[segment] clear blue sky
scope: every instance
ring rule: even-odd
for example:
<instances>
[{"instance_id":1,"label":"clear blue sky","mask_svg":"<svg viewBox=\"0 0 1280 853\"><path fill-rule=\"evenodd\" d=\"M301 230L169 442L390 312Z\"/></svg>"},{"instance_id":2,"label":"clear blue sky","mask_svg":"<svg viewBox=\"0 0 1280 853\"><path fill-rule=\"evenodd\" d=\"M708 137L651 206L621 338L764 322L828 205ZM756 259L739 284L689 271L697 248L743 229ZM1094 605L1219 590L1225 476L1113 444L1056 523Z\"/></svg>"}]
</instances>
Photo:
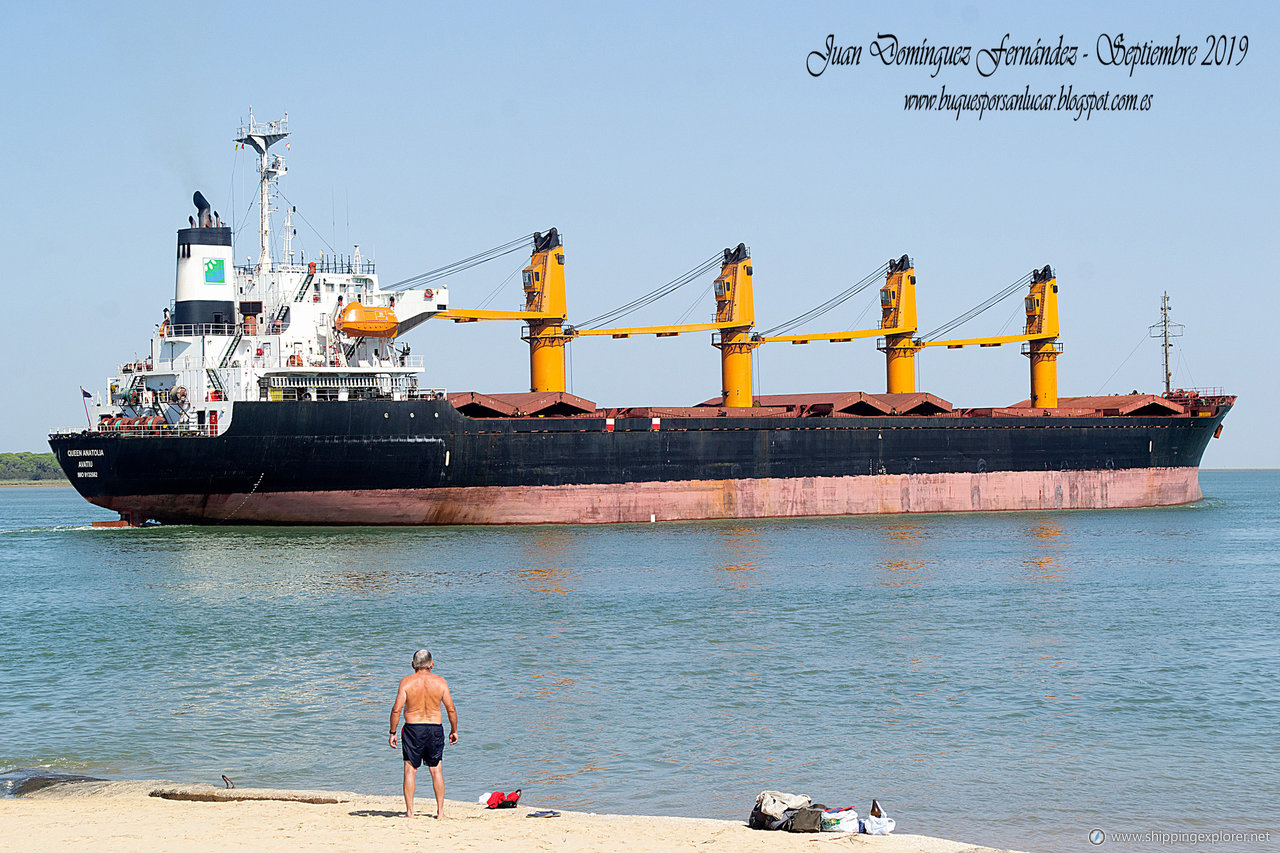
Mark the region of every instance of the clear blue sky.
<instances>
[{"instance_id":1,"label":"clear blue sky","mask_svg":"<svg viewBox=\"0 0 1280 853\"><path fill-rule=\"evenodd\" d=\"M1277 17L1271 4L859 4L681 4L632 4L336 4L24 4L6 14L6 153L0 233L8 307L0 450L42 450L47 429L83 422L78 386L99 390L115 364L145 350L149 334L172 295L175 230L185 225L195 188L242 226L251 200L252 162L231 141L250 104L262 120L288 111L293 134L283 191L316 230L299 221L299 246L309 254L359 243L390 282L553 224L565 235L571 320L588 318L669 280L721 248L745 241L753 251L758 325L768 326L816 304L904 251L917 261L921 329L932 329L1046 262L1058 271L1063 317L1062 395L1161 389L1158 347L1144 338L1166 289L1185 332L1175 366L1177 385L1222 386L1241 398L1205 465L1280 467L1273 328L1279 302L1269 263L1276 257ZM673 339L583 340L572 345L573 391L601 404L689 404L719 394L718 355L702 333ZM416 329L407 340L429 360L428 384L456 390L525 391L528 355L517 324L435 324ZM878 32L895 32L904 43L996 45L1007 31L1022 44L1065 38L1089 55L1072 68L1006 68L985 79L973 69L886 68L865 50ZM954 116L903 112L905 93L1057 91L1065 83L1080 91L1153 93L1152 110L1074 120L1061 112ZM883 357L867 343L766 346L759 354L759 391L884 390ZM925 352L920 387L960 405L1004 405L1027 397L1028 366L1015 345L996 349ZM1093 56L1099 34L1199 45L1209 33L1250 36L1249 56L1235 68L1102 68ZM451 281L454 305L476 306L520 264L506 259ZM809 76L804 58L831 34L865 48L861 65ZM705 280L635 320L671 323L695 302ZM1015 298L963 328L967 335L999 332L1019 305ZM829 316L829 330L854 324L874 294ZM252 222L237 234L237 259L257 253ZM520 289L513 278L490 307L515 307ZM691 316L709 315L706 295Z\"/></svg>"}]
</instances>

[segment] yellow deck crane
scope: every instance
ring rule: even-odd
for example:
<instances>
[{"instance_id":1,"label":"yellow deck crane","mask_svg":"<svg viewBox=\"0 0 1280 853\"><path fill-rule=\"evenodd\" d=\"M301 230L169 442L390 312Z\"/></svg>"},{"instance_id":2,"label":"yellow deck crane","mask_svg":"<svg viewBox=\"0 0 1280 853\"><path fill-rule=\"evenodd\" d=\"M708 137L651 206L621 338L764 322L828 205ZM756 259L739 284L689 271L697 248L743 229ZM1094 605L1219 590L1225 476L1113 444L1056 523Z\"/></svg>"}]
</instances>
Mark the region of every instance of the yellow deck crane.
<instances>
[{"instance_id":1,"label":"yellow deck crane","mask_svg":"<svg viewBox=\"0 0 1280 853\"><path fill-rule=\"evenodd\" d=\"M874 337L880 338L876 347L886 353L886 379L888 393L911 393L915 392L914 371L914 357L921 347L913 339L918 330L915 292L916 276L913 262L905 253L899 260L892 260L833 298L770 331L794 328L818 317L859 293L883 275L885 284L880 288L881 320L876 328L824 333L798 334L762 334L753 339L759 343L788 342L795 344L807 344L813 341L845 342Z\"/></svg>"},{"instance_id":2,"label":"yellow deck crane","mask_svg":"<svg viewBox=\"0 0 1280 853\"><path fill-rule=\"evenodd\" d=\"M1054 271L1048 265L1033 271L975 308L912 343L920 347L946 347L953 350L967 346L997 347L1007 343L1023 342L1023 354L1030 358L1031 405L1036 408L1056 408L1058 404L1056 362L1063 346L1058 342L1059 322L1057 299L1058 287ZM1029 283L1029 291L1025 299L1026 323L1023 334L956 339L940 338Z\"/></svg>"},{"instance_id":3,"label":"yellow deck crane","mask_svg":"<svg viewBox=\"0 0 1280 853\"><path fill-rule=\"evenodd\" d=\"M436 317L460 323L486 320L518 320L527 322L521 337L528 343L530 351L530 390L534 392L562 392L566 391L565 346L570 338L563 328L567 315L563 245L557 229L553 228L545 233L534 232L531 261L522 271L525 310L511 311L475 309L451 309L437 313Z\"/></svg>"},{"instance_id":4,"label":"yellow deck crane","mask_svg":"<svg viewBox=\"0 0 1280 853\"><path fill-rule=\"evenodd\" d=\"M723 405L730 407L751 407L754 401L752 390L751 352L760 344L753 338L754 310L750 253L744 243L733 249L726 248L719 257L721 270L714 283L716 314L713 322L640 327L580 328L568 327L565 331L569 337L608 336L616 339L649 334L665 338L691 332L708 331L720 332L712 342L721 352L722 392ZM717 258L713 258L665 286L599 318L615 318L650 303L684 285L711 268ZM595 320L583 324L592 325Z\"/></svg>"}]
</instances>

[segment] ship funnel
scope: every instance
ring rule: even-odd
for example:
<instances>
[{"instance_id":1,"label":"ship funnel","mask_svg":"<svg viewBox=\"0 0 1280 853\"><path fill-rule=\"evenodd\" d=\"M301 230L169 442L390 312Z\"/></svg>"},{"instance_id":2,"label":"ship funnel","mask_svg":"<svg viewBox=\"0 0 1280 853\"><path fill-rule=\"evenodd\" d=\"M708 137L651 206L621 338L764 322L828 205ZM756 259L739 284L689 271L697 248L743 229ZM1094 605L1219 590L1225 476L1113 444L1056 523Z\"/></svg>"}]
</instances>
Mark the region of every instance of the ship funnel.
<instances>
[{"instance_id":1,"label":"ship funnel","mask_svg":"<svg viewBox=\"0 0 1280 853\"><path fill-rule=\"evenodd\" d=\"M213 223L211 213L211 205L199 191L196 191L193 196L193 202L197 209L198 227L212 227Z\"/></svg>"},{"instance_id":2,"label":"ship funnel","mask_svg":"<svg viewBox=\"0 0 1280 853\"><path fill-rule=\"evenodd\" d=\"M173 327L206 327L198 331L203 334L230 334L236 321L233 310L235 290L231 229L215 221L211 206L205 197L198 191L191 197L199 215L193 219L189 217L191 228L178 230L177 262ZM193 329L186 329L187 334L193 333Z\"/></svg>"}]
</instances>

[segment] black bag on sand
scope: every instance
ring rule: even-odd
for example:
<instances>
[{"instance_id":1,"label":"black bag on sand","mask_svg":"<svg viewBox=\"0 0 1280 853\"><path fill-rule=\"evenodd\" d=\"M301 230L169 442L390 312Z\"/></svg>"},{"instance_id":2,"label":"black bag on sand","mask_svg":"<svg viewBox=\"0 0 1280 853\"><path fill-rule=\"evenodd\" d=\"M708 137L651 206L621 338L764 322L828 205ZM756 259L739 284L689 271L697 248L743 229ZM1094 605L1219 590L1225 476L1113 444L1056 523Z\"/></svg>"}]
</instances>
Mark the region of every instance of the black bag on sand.
<instances>
[{"instance_id":1,"label":"black bag on sand","mask_svg":"<svg viewBox=\"0 0 1280 853\"><path fill-rule=\"evenodd\" d=\"M793 832L820 832L823 814L827 807L820 804L812 804L811 806L799 809L782 825L781 829Z\"/></svg>"},{"instance_id":2,"label":"black bag on sand","mask_svg":"<svg viewBox=\"0 0 1280 853\"><path fill-rule=\"evenodd\" d=\"M750 814L748 822L748 827L752 829L768 830L773 819L762 811L758 802Z\"/></svg>"}]
</instances>

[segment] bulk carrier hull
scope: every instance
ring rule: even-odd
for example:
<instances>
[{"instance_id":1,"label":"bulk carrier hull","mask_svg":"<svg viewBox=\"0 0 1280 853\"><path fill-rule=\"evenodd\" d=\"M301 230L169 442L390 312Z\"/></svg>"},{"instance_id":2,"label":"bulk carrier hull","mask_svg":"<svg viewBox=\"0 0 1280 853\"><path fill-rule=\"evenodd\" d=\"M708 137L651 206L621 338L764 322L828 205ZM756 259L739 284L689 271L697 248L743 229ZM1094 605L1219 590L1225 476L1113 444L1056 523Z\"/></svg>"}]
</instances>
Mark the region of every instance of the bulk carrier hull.
<instances>
[{"instance_id":1,"label":"bulk carrier hull","mask_svg":"<svg viewBox=\"0 0 1280 853\"><path fill-rule=\"evenodd\" d=\"M71 482L88 501L119 513L130 522L309 524L458 524L589 523L923 512L1089 509L1176 505L1199 501L1198 466L1206 445L1231 407L1231 397L1198 416L985 416L959 412L922 416L739 416L713 408L707 417L467 417L447 400L235 402L230 425L218 436L128 435L92 431L51 437L50 443Z\"/></svg>"},{"instance_id":2,"label":"bulk carrier hull","mask_svg":"<svg viewBox=\"0 0 1280 853\"><path fill-rule=\"evenodd\" d=\"M1166 393L1059 398L1056 363L1060 353L1057 278L1050 265L1033 270L969 312L920 336L914 264L908 254L890 260L834 297L764 332L756 331L753 260L745 242L724 250L648 293L581 324L569 324L564 241L556 228L536 232L383 288L373 263L359 254L296 258L291 204L286 212L279 257L273 257L270 214L286 159L269 150L289 136L288 119L258 123L251 112L234 141L258 154L259 255L256 262L236 266L233 230L198 190L191 199L197 213L177 230L173 310L164 309L147 355L119 364L102 395L83 391L88 430L53 433L49 441L70 481L88 501L121 514L120 523L421 524L593 523L921 512L1088 509L1173 505L1197 501L1199 460L1236 398L1170 388L1168 298L1163 302ZM571 341L707 333L720 358L720 397L690 407L605 409L566 392L566 351ZM447 393L418 384L425 361L401 338L427 321L518 321L529 348L528 394ZM872 339L885 357L886 393L755 394L752 353L762 345ZM915 357L929 348L997 347L1019 342L1030 363L1030 396L1005 408L955 409L945 399L916 391ZM444 278L527 247L531 256L521 271L521 310L453 307ZM653 326L611 325L717 269L713 314L698 322ZM1020 334L948 339L948 333L1025 286L1025 323ZM879 322L870 328L824 332L801 331L882 277Z\"/></svg>"}]
</instances>

